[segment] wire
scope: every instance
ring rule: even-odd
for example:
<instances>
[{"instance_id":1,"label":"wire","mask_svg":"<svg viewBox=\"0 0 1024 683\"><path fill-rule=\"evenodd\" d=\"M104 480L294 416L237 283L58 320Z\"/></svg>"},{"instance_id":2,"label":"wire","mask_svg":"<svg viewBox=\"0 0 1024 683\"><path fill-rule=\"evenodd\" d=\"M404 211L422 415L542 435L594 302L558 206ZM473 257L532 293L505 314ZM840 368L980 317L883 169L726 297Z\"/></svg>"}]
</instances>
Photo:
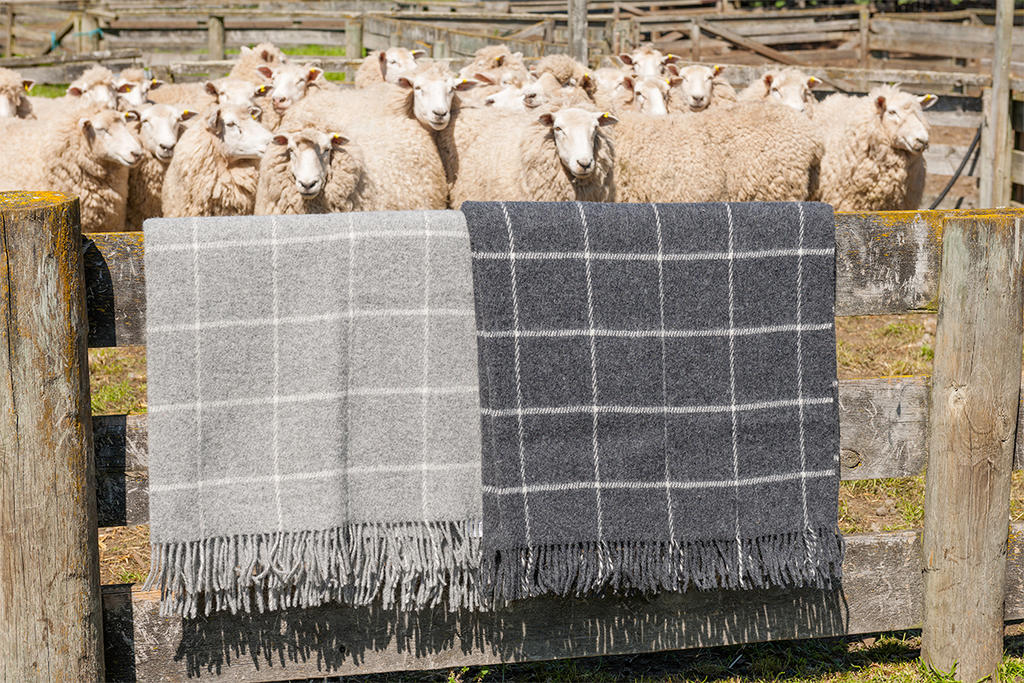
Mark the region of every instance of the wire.
<instances>
[{"instance_id":1,"label":"wire","mask_svg":"<svg viewBox=\"0 0 1024 683\"><path fill-rule=\"evenodd\" d=\"M955 172L939 195L932 203L929 207L929 210L933 210L944 200L946 196L960 176L979 143L982 131L982 125L978 126L976 133L967 151Z\"/></svg>"}]
</instances>

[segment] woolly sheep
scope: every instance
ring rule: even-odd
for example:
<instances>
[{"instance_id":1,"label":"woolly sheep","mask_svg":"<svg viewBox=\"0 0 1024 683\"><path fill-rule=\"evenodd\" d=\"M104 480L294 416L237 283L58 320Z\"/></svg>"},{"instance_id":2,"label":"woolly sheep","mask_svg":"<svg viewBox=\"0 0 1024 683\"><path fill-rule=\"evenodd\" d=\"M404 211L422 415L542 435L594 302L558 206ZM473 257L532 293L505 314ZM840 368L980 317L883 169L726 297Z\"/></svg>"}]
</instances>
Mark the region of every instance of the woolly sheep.
<instances>
[{"instance_id":1,"label":"woolly sheep","mask_svg":"<svg viewBox=\"0 0 1024 683\"><path fill-rule=\"evenodd\" d=\"M464 201L479 200L571 201L615 201L613 149L605 128L617 121L612 115L577 107L568 107L542 113L500 113L466 109L454 123L455 147L458 151L459 170L451 191L451 206L458 209Z\"/></svg>"},{"instance_id":2,"label":"woolly sheep","mask_svg":"<svg viewBox=\"0 0 1024 683\"><path fill-rule=\"evenodd\" d=\"M32 79L24 79L17 72L4 68L0 68L0 118L35 118L31 102L27 94L35 83Z\"/></svg>"},{"instance_id":3,"label":"woolly sheep","mask_svg":"<svg viewBox=\"0 0 1024 683\"><path fill-rule=\"evenodd\" d=\"M45 120L7 119L1 129L6 143L0 146L0 190L49 190L77 196L79 200L82 231L115 231L124 229L129 167L139 163L144 151L128 124L139 120L135 111L117 112L93 103L84 103L77 107Z\"/></svg>"},{"instance_id":4,"label":"woolly sheep","mask_svg":"<svg viewBox=\"0 0 1024 683\"><path fill-rule=\"evenodd\" d=\"M635 75L642 77L657 77L665 75L667 65L673 63L679 59L673 54L666 54L655 48L652 44L648 43L630 53L619 54L619 59L626 65L631 67Z\"/></svg>"},{"instance_id":5,"label":"woolly sheep","mask_svg":"<svg viewBox=\"0 0 1024 683\"><path fill-rule=\"evenodd\" d=\"M265 152L272 134L258 122L259 108L254 105L248 107L220 104L205 112L201 119L190 125L180 139L166 171L162 196L163 214L170 217L191 216L248 215L254 212L259 160Z\"/></svg>"},{"instance_id":6,"label":"woolly sheep","mask_svg":"<svg viewBox=\"0 0 1024 683\"><path fill-rule=\"evenodd\" d=\"M157 103L178 105L199 111L204 111L211 106L219 103L246 107L255 104L257 97L266 94L270 88L266 85L255 85L245 80L229 78L223 78L212 81L192 83L169 84L149 93L151 100Z\"/></svg>"},{"instance_id":7,"label":"woolly sheep","mask_svg":"<svg viewBox=\"0 0 1024 683\"><path fill-rule=\"evenodd\" d=\"M368 182L364 206L366 210L446 209L448 189L445 172L433 136L438 126L447 127L453 111L451 93L447 92L450 74L428 70L442 80L446 88L436 91L421 72L417 81L425 87L417 92L411 85L400 87L385 83L369 88L346 90L323 90L312 93L290 108L287 116L292 117L292 109L335 124L350 141L344 148L359 149ZM418 103L429 94L436 105ZM425 121L419 118L418 112L422 110Z\"/></svg>"},{"instance_id":8,"label":"woolly sheep","mask_svg":"<svg viewBox=\"0 0 1024 683\"><path fill-rule=\"evenodd\" d=\"M810 120L786 107L770 103L740 103L716 110L713 117L703 113L650 117L626 112L614 132L616 151L616 176L619 200L628 202L793 201L805 200L816 192L822 148Z\"/></svg>"},{"instance_id":9,"label":"woolly sheep","mask_svg":"<svg viewBox=\"0 0 1024 683\"><path fill-rule=\"evenodd\" d=\"M821 128L825 149L822 162L819 199L833 205L836 210L910 210L919 208L924 188L926 166L923 154L929 143L929 127L922 110L934 105L938 98L930 94L918 96L903 92L892 86L877 87L864 97L833 95L820 104L814 116Z\"/></svg>"},{"instance_id":10,"label":"woolly sheep","mask_svg":"<svg viewBox=\"0 0 1024 683\"><path fill-rule=\"evenodd\" d=\"M196 115L195 111L165 104L150 104L140 110L139 139L145 151L140 163L130 170L129 177L126 227L131 230L140 229L143 221L149 218L162 216L162 193L164 177L178 140L184 129L183 122Z\"/></svg>"},{"instance_id":11,"label":"woolly sheep","mask_svg":"<svg viewBox=\"0 0 1024 683\"><path fill-rule=\"evenodd\" d=\"M323 70L316 66L286 63L273 67L263 65L256 70L268 80L269 90L266 94L266 99L273 105L269 111L264 109L262 122L269 130L276 130L280 122L281 115L296 102L306 96L310 88L327 88L327 82L323 77Z\"/></svg>"},{"instance_id":12,"label":"woolly sheep","mask_svg":"<svg viewBox=\"0 0 1024 683\"><path fill-rule=\"evenodd\" d=\"M476 82L454 76L446 67L438 63L430 63L419 67L415 72L398 78L398 86L409 93L409 112L424 126L433 131L443 130L449 123L456 93L476 87Z\"/></svg>"},{"instance_id":13,"label":"woolly sheep","mask_svg":"<svg viewBox=\"0 0 1024 683\"><path fill-rule=\"evenodd\" d=\"M717 65L713 67L702 65L690 65L679 69L673 65L670 71L676 74L679 80L673 82L673 88L668 99L670 110L682 112L691 111L702 111L712 106L735 102L738 95L729 83L719 76L724 68Z\"/></svg>"},{"instance_id":14,"label":"woolly sheep","mask_svg":"<svg viewBox=\"0 0 1024 683\"><path fill-rule=\"evenodd\" d=\"M500 82L503 73L510 72L524 74L527 70L521 52L512 53L506 45L500 44L486 46L477 50L472 61L460 70L459 77L465 79L472 79L478 74L486 75L495 82Z\"/></svg>"},{"instance_id":15,"label":"woolly sheep","mask_svg":"<svg viewBox=\"0 0 1024 683\"><path fill-rule=\"evenodd\" d=\"M594 98L597 105L602 108L613 112L632 111L659 116L668 114L667 104L671 88L678 84L679 79L656 77L641 78L625 73L617 85L610 91L598 89Z\"/></svg>"},{"instance_id":16,"label":"woolly sheep","mask_svg":"<svg viewBox=\"0 0 1024 683\"><path fill-rule=\"evenodd\" d=\"M362 61L355 75L354 80L355 87L360 88L368 87L381 82L396 83L399 77L415 70L417 66L417 61L426 55L425 50L410 50L400 47L390 47L385 50L372 52Z\"/></svg>"},{"instance_id":17,"label":"woolly sheep","mask_svg":"<svg viewBox=\"0 0 1024 683\"><path fill-rule=\"evenodd\" d=\"M531 72L538 77L549 72L558 82L563 87L570 86L582 88L591 98L596 90L596 85L585 66L568 55L562 54L554 54L543 57L532 67Z\"/></svg>"},{"instance_id":18,"label":"woolly sheep","mask_svg":"<svg viewBox=\"0 0 1024 683\"><path fill-rule=\"evenodd\" d=\"M59 98L31 97L30 102L38 118L52 118L61 115L69 109L81 105L96 104L105 108L116 109L118 94L114 84L114 74L108 69L101 66L92 66L84 72L68 86L65 96Z\"/></svg>"},{"instance_id":19,"label":"woolly sheep","mask_svg":"<svg viewBox=\"0 0 1024 683\"><path fill-rule=\"evenodd\" d=\"M276 66L289 61L286 55L278 48L270 43L261 43L252 48L243 46L240 51L239 59L234 64L229 74L229 78L244 80L256 85L263 85L264 79L257 69L262 66Z\"/></svg>"},{"instance_id":20,"label":"woolly sheep","mask_svg":"<svg viewBox=\"0 0 1024 683\"><path fill-rule=\"evenodd\" d=\"M786 68L779 70L772 70L765 72L759 80L752 82L738 94L738 100L760 100L773 99L799 112L812 116L817 101L811 90L822 82L818 78L810 76L795 68Z\"/></svg>"},{"instance_id":21,"label":"woolly sheep","mask_svg":"<svg viewBox=\"0 0 1024 683\"><path fill-rule=\"evenodd\" d=\"M149 77L142 68L123 69L114 80L113 84L117 93L117 99L120 108L139 108L149 102L149 92L165 85L164 81Z\"/></svg>"},{"instance_id":22,"label":"woolly sheep","mask_svg":"<svg viewBox=\"0 0 1024 683\"><path fill-rule=\"evenodd\" d=\"M274 135L271 146L261 160L255 206L256 215L322 213L363 210L370 207L369 180L365 173L360 154L334 124L300 109L292 109L282 120L281 128Z\"/></svg>"}]
</instances>

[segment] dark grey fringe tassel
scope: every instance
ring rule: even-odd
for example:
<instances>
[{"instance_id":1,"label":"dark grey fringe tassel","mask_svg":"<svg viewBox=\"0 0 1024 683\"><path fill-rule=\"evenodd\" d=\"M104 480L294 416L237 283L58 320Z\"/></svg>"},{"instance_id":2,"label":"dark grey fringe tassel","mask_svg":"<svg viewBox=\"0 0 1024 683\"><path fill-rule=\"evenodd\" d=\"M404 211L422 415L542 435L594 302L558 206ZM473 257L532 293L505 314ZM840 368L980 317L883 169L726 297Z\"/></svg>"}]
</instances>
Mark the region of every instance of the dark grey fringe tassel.
<instances>
[{"instance_id":1,"label":"dark grey fringe tassel","mask_svg":"<svg viewBox=\"0 0 1024 683\"><path fill-rule=\"evenodd\" d=\"M481 567L481 589L485 603L496 607L510 601L550 594L565 596L592 595L607 590L619 593L650 593L661 591L709 590L720 588L761 588L771 586L799 586L824 588L841 577L844 542L837 528L824 528L741 540L690 542L596 542L560 544L485 553Z\"/></svg>"},{"instance_id":2,"label":"dark grey fringe tassel","mask_svg":"<svg viewBox=\"0 0 1024 683\"><path fill-rule=\"evenodd\" d=\"M477 580L480 557L480 521L389 524L362 524L318 531L269 533L212 538L199 541L154 543L151 569L144 588L161 590L161 615L193 617L227 609L230 613L312 607L327 603L361 606L371 604L379 597L383 607L413 610L445 603L450 611L480 608Z\"/></svg>"}]
</instances>

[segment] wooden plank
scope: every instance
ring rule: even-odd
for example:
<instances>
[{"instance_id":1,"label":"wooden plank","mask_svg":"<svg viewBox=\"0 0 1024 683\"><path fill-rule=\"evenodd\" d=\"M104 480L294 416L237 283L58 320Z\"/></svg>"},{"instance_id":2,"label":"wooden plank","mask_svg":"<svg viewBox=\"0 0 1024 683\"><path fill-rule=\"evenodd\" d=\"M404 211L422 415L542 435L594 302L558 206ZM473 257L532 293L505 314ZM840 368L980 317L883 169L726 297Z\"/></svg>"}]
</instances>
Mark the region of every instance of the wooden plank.
<instances>
[{"instance_id":1,"label":"wooden plank","mask_svg":"<svg viewBox=\"0 0 1024 683\"><path fill-rule=\"evenodd\" d=\"M0 194L0 327L3 331L5 353L0 353L0 531L0 680L103 680L99 576L91 426L79 206L77 199L57 193L8 192Z\"/></svg>"},{"instance_id":2,"label":"wooden plank","mask_svg":"<svg viewBox=\"0 0 1024 683\"><path fill-rule=\"evenodd\" d=\"M494 613L451 615L440 609L409 614L351 609L327 608L233 617L222 615L186 620L159 617L155 592L131 592L129 586L107 586L104 591L104 625L110 676L120 680L174 681L188 679L246 682L412 670L707 647L751 642L848 635L919 627L922 613L922 578L919 540L915 532L898 532L848 536L841 589L720 591L661 594L650 598L536 599ZM1008 571L1011 578L1004 616L1012 620L1024 616L1020 583L1024 572L1020 525L1014 525Z\"/></svg>"},{"instance_id":3,"label":"wooden plank","mask_svg":"<svg viewBox=\"0 0 1024 683\"><path fill-rule=\"evenodd\" d=\"M210 59L219 60L225 59L225 31L224 18L217 16L210 16L207 21L208 55Z\"/></svg>"},{"instance_id":4,"label":"wooden plank","mask_svg":"<svg viewBox=\"0 0 1024 683\"><path fill-rule=\"evenodd\" d=\"M935 346L934 378L922 553L925 563L922 658L934 668L947 672L955 665L958 680L975 682L994 674L1002 659L1007 540L1011 481L1021 383L1020 379L1024 329L1020 217L1008 215L949 217L944 226L941 290ZM1000 4L1012 12L1012 0Z\"/></svg>"},{"instance_id":5,"label":"wooden plank","mask_svg":"<svg viewBox=\"0 0 1024 683\"><path fill-rule=\"evenodd\" d=\"M991 163L991 196L982 197L983 206L1001 207L1007 205L1011 196L1011 155L1013 135L1009 119L1011 54L1013 50L1012 39L1013 15L1013 0L997 0L995 43L993 58L993 82L991 94L991 105L987 122L988 126L991 130L991 155L986 158Z\"/></svg>"},{"instance_id":6,"label":"wooden plank","mask_svg":"<svg viewBox=\"0 0 1024 683\"><path fill-rule=\"evenodd\" d=\"M145 415L109 415L105 416L93 416L93 435L95 447L97 508L99 527L121 526L141 524L149 521L148 470L148 435Z\"/></svg>"},{"instance_id":7,"label":"wooden plank","mask_svg":"<svg viewBox=\"0 0 1024 683\"><path fill-rule=\"evenodd\" d=\"M121 346L145 343L145 275L143 255L143 233L96 233L89 235L84 244L85 280L89 327L89 347Z\"/></svg>"},{"instance_id":8,"label":"wooden plank","mask_svg":"<svg viewBox=\"0 0 1024 683\"><path fill-rule=\"evenodd\" d=\"M587 0L568 0L569 25L568 38L570 56L584 65L588 65L588 31Z\"/></svg>"},{"instance_id":9,"label":"wooden plank","mask_svg":"<svg viewBox=\"0 0 1024 683\"><path fill-rule=\"evenodd\" d=\"M1011 150L1011 178L1013 183L1020 184L1024 184L1024 151L1018 150Z\"/></svg>"},{"instance_id":10,"label":"wooden plank","mask_svg":"<svg viewBox=\"0 0 1024 683\"><path fill-rule=\"evenodd\" d=\"M948 176L953 175L969 148L969 144L963 145L955 145L931 144L924 153L928 174ZM978 176L976 168L974 174L969 174L969 166L964 168L963 176Z\"/></svg>"}]
</instances>

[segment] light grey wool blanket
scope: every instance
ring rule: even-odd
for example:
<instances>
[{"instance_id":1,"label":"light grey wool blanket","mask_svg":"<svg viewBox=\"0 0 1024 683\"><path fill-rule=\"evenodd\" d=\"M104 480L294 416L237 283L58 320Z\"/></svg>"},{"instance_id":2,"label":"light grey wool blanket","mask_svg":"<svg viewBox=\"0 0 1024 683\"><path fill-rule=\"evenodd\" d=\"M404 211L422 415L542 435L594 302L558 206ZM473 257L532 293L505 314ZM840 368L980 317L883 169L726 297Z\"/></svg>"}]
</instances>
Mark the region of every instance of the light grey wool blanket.
<instances>
[{"instance_id":1,"label":"light grey wool blanket","mask_svg":"<svg viewBox=\"0 0 1024 683\"><path fill-rule=\"evenodd\" d=\"M841 573L842 541L837 525L838 419L834 323L834 227L831 207L823 204L537 204L532 203L464 203L472 246L479 349L483 436L483 600L496 603L544 594L579 595L612 589L621 592L827 584Z\"/></svg>"},{"instance_id":2,"label":"light grey wool blanket","mask_svg":"<svg viewBox=\"0 0 1024 683\"><path fill-rule=\"evenodd\" d=\"M328 602L365 606L380 597L384 606L411 609L443 603L452 609L476 607L481 507L477 359L468 235L460 212L420 212L150 220L145 223L152 570L147 584L162 590L162 613L192 616L217 610L248 611L313 606Z\"/></svg>"}]
</instances>

